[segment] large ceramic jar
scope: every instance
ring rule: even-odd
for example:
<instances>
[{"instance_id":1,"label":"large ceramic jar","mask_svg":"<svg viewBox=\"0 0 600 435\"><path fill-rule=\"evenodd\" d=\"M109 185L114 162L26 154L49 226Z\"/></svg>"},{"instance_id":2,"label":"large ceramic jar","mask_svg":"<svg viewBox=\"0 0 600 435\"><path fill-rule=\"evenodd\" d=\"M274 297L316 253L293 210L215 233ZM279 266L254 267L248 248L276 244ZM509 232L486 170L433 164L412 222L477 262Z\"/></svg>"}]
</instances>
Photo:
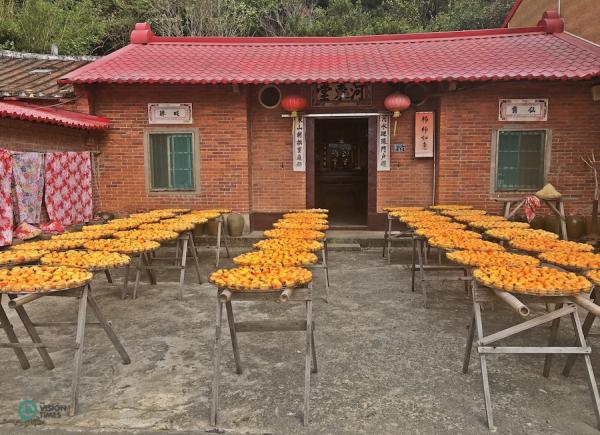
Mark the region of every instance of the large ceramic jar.
<instances>
[{"instance_id":1,"label":"large ceramic jar","mask_svg":"<svg viewBox=\"0 0 600 435\"><path fill-rule=\"evenodd\" d=\"M232 213L227 216L227 227L228 235L232 237L240 237L243 233L245 222L244 218L241 214L237 213Z\"/></svg>"},{"instance_id":2,"label":"large ceramic jar","mask_svg":"<svg viewBox=\"0 0 600 435\"><path fill-rule=\"evenodd\" d=\"M219 218L215 218L207 221L206 226L206 228L208 235L215 236L218 234L218 230Z\"/></svg>"},{"instance_id":3,"label":"large ceramic jar","mask_svg":"<svg viewBox=\"0 0 600 435\"><path fill-rule=\"evenodd\" d=\"M586 231L585 220L583 216L568 216L566 219L567 232L569 240L577 240L584 236Z\"/></svg>"}]
</instances>

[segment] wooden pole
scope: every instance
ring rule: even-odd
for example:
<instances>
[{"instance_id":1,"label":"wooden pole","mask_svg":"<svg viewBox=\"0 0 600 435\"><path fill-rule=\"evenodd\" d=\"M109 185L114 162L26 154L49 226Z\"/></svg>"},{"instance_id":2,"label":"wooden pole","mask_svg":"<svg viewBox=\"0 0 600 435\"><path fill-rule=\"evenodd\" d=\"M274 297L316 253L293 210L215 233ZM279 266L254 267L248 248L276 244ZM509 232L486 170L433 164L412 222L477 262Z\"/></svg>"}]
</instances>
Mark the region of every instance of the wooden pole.
<instances>
[{"instance_id":1,"label":"wooden pole","mask_svg":"<svg viewBox=\"0 0 600 435\"><path fill-rule=\"evenodd\" d=\"M44 293L34 293L14 299L13 299L8 302L9 307L14 309L23 305L30 302L40 298L44 296Z\"/></svg>"},{"instance_id":2,"label":"wooden pole","mask_svg":"<svg viewBox=\"0 0 600 435\"><path fill-rule=\"evenodd\" d=\"M527 317L530 312L529 308L520 301L513 295L505 291L494 289L493 290L497 297L507 304L520 315L523 317Z\"/></svg>"},{"instance_id":3,"label":"wooden pole","mask_svg":"<svg viewBox=\"0 0 600 435\"><path fill-rule=\"evenodd\" d=\"M584 297L580 295L577 295L570 298L576 303L576 304L585 309L596 316L600 316L600 306L595 303L589 299Z\"/></svg>"},{"instance_id":4,"label":"wooden pole","mask_svg":"<svg viewBox=\"0 0 600 435\"><path fill-rule=\"evenodd\" d=\"M286 288L281 294L279 298L279 301L282 302L288 302L293 295L293 294L295 290L294 288Z\"/></svg>"},{"instance_id":5,"label":"wooden pole","mask_svg":"<svg viewBox=\"0 0 600 435\"><path fill-rule=\"evenodd\" d=\"M218 298L221 303L228 302L230 301L232 296L232 292L228 289L225 289L220 293Z\"/></svg>"}]
</instances>

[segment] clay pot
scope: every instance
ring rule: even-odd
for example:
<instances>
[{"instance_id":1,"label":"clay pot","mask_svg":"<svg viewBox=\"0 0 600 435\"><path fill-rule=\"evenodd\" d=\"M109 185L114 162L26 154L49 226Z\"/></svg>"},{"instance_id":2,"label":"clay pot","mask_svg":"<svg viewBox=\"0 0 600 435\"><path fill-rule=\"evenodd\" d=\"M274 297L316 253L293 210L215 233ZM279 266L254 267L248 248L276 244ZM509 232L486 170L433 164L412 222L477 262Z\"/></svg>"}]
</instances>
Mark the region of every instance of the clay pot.
<instances>
[{"instance_id":1,"label":"clay pot","mask_svg":"<svg viewBox=\"0 0 600 435\"><path fill-rule=\"evenodd\" d=\"M244 228L245 224L245 219L241 214L237 213L232 213L227 216L227 231L229 236L234 237L240 237L243 233Z\"/></svg>"},{"instance_id":2,"label":"clay pot","mask_svg":"<svg viewBox=\"0 0 600 435\"><path fill-rule=\"evenodd\" d=\"M204 225L206 225L207 233L212 236L217 236L218 232L218 224L219 222L218 218L214 218L216 219L207 220L209 221Z\"/></svg>"},{"instance_id":3,"label":"clay pot","mask_svg":"<svg viewBox=\"0 0 600 435\"><path fill-rule=\"evenodd\" d=\"M569 240L577 240L584 236L586 231L585 224L585 220L583 216L568 216L566 219L567 232Z\"/></svg>"},{"instance_id":4,"label":"clay pot","mask_svg":"<svg viewBox=\"0 0 600 435\"><path fill-rule=\"evenodd\" d=\"M595 232L593 231L592 230L592 217L590 216L585 216L585 231L586 235L590 235L591 234ZM599 235L600 235L600 218L599 216L597 227L596 225L595 233Z\"/></svg>"},{"instance_id":5,"label":"clay pot","mask_svg":"<svg viewBox=\"0 0 600 435\"><path fill-rule=\"evenodd\" d=\"M545 227L545 221L544 216L536 215L532 221L530 223L531 228L536 229L544 229Z\"/></svg>"},{"instance_id":6,"label":"clay pot","mask_svg":"<svg viewBox=\"0 0 600 435\"><path fill-rule=\"evenodd\" d=\"M560 234L560 218L553 214L551 215L546 215L544 218L544 229L547 231L552 232L556 234Z\"/></svg>"},{"instance_id":7,"label":"clay pot","mask_svg":"<svg viewBox=\"0 0 600 435\"><path fill-rule=\"evenodd\" d=\"M194 226L193 235L196 237L200 237L204 235L206 231L206 224L199 224Z\"/></svg>"}]
</instances>

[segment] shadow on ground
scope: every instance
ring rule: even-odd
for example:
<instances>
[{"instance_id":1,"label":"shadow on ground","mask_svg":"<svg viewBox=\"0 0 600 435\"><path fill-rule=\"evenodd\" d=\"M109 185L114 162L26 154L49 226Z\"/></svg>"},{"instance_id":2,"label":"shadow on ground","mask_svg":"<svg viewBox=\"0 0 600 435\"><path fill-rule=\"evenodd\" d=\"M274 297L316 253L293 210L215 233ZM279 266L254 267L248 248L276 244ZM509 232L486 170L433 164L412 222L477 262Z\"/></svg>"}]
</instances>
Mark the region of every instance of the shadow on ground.
<instances>
[{"instance_id":1,"label":"shadow on ground","mask_svg":"<svg viewBox=\"0 0 600 435\"><path fill-rule=\"evenodd\" d=\"M304 336L302 332L245 334L239 336L244 373L236 376L228 331L225 327L219 432L295 434L364 433L487 433L478 359L472 357L469 375L460 373L467 327L470 320L470 302L460 283L435 283L429 291L431 308L423 309L421 293L410 291L410 274L402 263L409 259L408 251L396 250L392 266L385 264L378 249L359 252L332 252L330 256L332 288L329 305L317 297L322 294L322 278L317 271L314 312L320 373L314 375L309 428L302 427ZM35 351L26 351L33 368L23 371L11 349L0 350L0 364L4 367L0 395L0 433L91 431L143 432L215 431L208 423L215 313L215 290L210 284L194 285L195 273L188 267L184 300L177 301L176 273L160 273L157 287L142 283L137 300L120 300L119 286L107 284L103 275L97 275L92 286L99 302L131 356L132 363L125 367L101 330L89 328L86 337L79 414L74 417L46 418L29 425L19 421L17 406L22 399L32 399L40 403L69 404L73 350L52 351L56 369L48 371ZM556 356L550 379L542 378L543 356L516 356L498 355L488 358L496 423L500 433L595 433L595 419L581 361L576 364L571 379L560 375L565 359ZM303 316L303 304L240 303L234 306L238 320ZM46 297L27 306L33 321L75 320L76 300ZM488 331L496 330L518 320L513 313L499 304L487 308L483 318ZM544 326L512 343L545 343L550 330ZM573 334L567 322L562 322L558 344L572 344ZM207 250L202 257L204 280L211 269L213 257ZM9 314L21 339L26 335L11 309ZM592 357L595 368L600 365L600 353L595 346ZM42 337L63 334L67 331L45 329Z\"/></svg>"}]
</instances>

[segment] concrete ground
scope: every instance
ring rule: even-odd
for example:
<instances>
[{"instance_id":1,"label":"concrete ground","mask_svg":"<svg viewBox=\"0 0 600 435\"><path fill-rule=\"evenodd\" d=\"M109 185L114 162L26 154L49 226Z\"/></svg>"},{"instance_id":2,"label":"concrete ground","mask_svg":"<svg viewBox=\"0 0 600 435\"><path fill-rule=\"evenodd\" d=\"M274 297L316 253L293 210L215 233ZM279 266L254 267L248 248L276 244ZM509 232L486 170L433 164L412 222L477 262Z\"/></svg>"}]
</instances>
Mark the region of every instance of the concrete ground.
<instances>
[{"instance_id":1,"label":"concrete ground","mask_svg":"<svg viewBox=\"0 0 600 435\"><path fill-rule=\"evenodd\" d=\"M218 428L213 428L208 424L215 314L215 290L210 284L194 284L193 268L188 268L184 302L176 301L177 288L175 272L159 275L159 286L142 285L137 300L120 300L118 288L98 274L93 285L97 299L131 356L132 363L124 366L102 331L89 327L86 339L78 416L49 418L21 423L16 412L19 401L30 398L42 404L69 404L73 350L60 350L51 352L57 368L48 372L35 351L26 351L33 367L22 371L12 350L0 348L0 365L4 368L0 390L0 433L143 432L195 432L256 434L405 433L487 433L478 359L471 357L471 371L463 376L461 369L470 304L460 283L432 284L430 309L423 308L421 295L410 291L410 274L400 263L408 261L408 251L394 252L394 265L388 266L377 249L358 252L330 252L332 286L330 303L317 299L314 307L319 373L314 375L309 428L302 427L304 336L301 332L244 334L239 337L244 374L236 376L227 327L224 332L221 402ZM556 357L550 379L542 378L543 356L497 356L488 358L495 415L499 433L540 434L569 433L596 433L595 419L581 360L577 363L570 379L560 375L565 358ZM34 322L75 319L76 300L45 297L26 306ZM233 306L239 320L303 316L302 304L242 303ZM519 319L498 303L484 312L485 328L492 332ZM544 326L512 343L545 343L549 330ZM559 342L571 345L574 336L568 322L561 323ZM211 269L212 256L206 251L202 257L204 278ZM592 338L594 367L600 368L600 348ZM12 310L7 310L22 340L26 335ZM316 295L322 294L322 276L316 276Z\"/></svg>"}]
</instances>

